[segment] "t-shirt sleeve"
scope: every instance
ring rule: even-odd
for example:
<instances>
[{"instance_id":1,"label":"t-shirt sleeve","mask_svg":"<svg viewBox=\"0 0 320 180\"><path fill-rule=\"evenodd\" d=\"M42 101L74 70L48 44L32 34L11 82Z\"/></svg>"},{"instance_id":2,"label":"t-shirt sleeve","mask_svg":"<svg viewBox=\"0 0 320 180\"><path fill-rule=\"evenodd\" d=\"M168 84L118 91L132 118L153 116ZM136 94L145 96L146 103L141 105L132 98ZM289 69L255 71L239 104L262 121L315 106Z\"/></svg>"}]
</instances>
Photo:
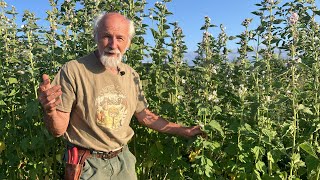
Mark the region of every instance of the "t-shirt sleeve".
<instances>
[{"instance_id":1,"label":"t-shirt sleeve","mask_svg":"<svg viewBox=\"0 0 320 180\"><path fill-rule=\"evenodd\" d=\"M135 112L138 113L147 108L148 108L148 104L143 91L141 81L139 76L136 72L135 75L135 83L137 95L137 103Z\"/></svg>"},{"instance_id":2,"label":"t-shirt sleeve","mask_svg":"<svg viewBox=\"0 0 320 180\"><path fill-rule=\"evenodd\" d=\"M70 63L66 63L67 64L63 65L59 72L57 74L52 82L52 86L56 85L60 85L61 87L62 95L60 96L61 102L57 107L58 110L65 112L71 112L73 106L75 102L76 97L75 94L75 90L74 79L71 75L70 71L68 67L68 64L70 65Z\"/></svg>"}]
</instances>

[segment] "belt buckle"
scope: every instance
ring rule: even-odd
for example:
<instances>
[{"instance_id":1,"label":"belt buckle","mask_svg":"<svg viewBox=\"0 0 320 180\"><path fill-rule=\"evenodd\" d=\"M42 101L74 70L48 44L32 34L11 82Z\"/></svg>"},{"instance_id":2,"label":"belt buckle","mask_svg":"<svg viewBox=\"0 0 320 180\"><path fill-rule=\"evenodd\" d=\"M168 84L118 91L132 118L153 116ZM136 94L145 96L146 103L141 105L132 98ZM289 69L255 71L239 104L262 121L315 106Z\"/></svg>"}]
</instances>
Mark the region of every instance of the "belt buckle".
<instances>
[{"instance_id":1,"label":"belt buckle","mask_svg":"<svg viewBox=\"0 0 320 180\"><path fill-rule=\"evenodd\" d=\"M114 157L113 155L115 154L111 151L110 152L106 152L102 153L102 158L105 159L110 159Z\"/></svg>"},{"instance_id":2,"label":"belt buckle","mask_svg":"<svg viewBox=\"0 0 320 180\"><path fill-rule=\"evenodd\" d=\"M93 150L89 153L91 154L96 157L102 156L101 157L104 155L104 152L99 151L95 151Z\"/></svg>"}]
</instances>

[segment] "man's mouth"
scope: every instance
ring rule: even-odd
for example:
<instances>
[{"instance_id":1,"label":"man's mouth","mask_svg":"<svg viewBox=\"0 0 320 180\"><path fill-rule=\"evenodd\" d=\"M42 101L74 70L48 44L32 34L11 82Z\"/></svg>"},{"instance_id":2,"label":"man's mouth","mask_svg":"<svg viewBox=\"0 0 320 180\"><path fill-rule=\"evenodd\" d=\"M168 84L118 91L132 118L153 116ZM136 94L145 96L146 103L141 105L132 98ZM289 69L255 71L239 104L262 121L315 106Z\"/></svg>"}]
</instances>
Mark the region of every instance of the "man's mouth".
<instances>
[{"instance_id":1,"label":"man's mouth","mask_svg":"<svg viewBox=\"0 0 320 180\"><path fill-rule=\"evenodd\" d=\"M117 53L113 53L108 52L104 53L109 56L112 56L116 54Z\"/></svg>"},{"instance_id":2,"label":"man's mouth","mask_svg":"<svg viewBox=\"0 0 320 180\"><path fill-rule=\"evenodd\" d=\"M111 51L106 51L103 53L107 56L118 56L119 54L119 52Z\"/></svg>"}]
</instances>

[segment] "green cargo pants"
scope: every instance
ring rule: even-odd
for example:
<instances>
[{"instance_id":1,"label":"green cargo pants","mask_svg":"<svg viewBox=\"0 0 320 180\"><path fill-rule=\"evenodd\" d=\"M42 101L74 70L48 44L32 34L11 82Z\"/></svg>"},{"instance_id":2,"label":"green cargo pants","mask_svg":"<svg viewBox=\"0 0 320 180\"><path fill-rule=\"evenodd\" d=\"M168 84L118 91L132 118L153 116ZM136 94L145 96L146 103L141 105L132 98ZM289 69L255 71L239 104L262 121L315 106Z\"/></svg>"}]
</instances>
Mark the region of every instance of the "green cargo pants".
<instances>
[{"instance_id":1,"label":"green cargo pants","mask_svg":"<svg viewBox=\"0 0 320 180\"><path fill-rule=\"evenodd\" d=\"M130 152L127 146L125 146L122 152L119 153L116 157L109 159L105 159L93 157L87 158L84 165L80 179L83 180L89 180L87 179L96 180L136 180L137 176L135 170L136 157Z\"/></svg>"}]
</instances>

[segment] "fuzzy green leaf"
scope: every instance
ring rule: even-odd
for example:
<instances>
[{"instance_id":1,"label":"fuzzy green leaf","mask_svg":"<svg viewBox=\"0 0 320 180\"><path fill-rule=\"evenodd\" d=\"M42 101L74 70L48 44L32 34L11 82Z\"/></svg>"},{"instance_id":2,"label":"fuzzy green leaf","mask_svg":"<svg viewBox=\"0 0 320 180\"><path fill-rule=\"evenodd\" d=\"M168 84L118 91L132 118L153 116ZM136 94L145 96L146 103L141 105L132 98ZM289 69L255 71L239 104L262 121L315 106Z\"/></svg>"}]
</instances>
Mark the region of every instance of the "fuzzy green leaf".
<instances>
[{"instance_id":1,"label":"fuzzy green leaf","mask_svg":"<svg viewBox=\"0 0 320 180\"><path fill-rule=\"evenodd\" d=\"M0 102L0 106L3 105L5 106L6 104L2 99Z\"/></svg>"},{"instance_id":2,"label":"fuzzy green leaf","mask_svg":"<svg viewBox=\"0 0 320 180\"><path fill-rule=\"evenodd\" d=\"M311 115L313 115L313 112L309 109L311 108L305 107L303 110L304 113Z\"/></svg>"},{"instance_id":3,"label":"fuzzy green leaf","mask_svg":"<svg viewBox=\"0 0 320 180\"><path fill-rule=\"evenodd\" d=\"M258 161L255 165L257 170L260 172L262 172L264 175L266 168L265 163L261 161Z\"/></svg>"},{"instance_id":4,"label":"fuzzy green leaf","mask_svg":"<svg viewBox=\"0 0 320 180\"><path fill-rule=\"evenodd\" d=\"M224 133L221 126L217 121L213 120L208 124L214 129L217 130L220 134L220 135L224 137Z\"/></svg>"},{"instance_id":5,"label":"fuzzy green leaf","mask_svg":"<svg viewBox=\"0 0 320 180\"><path fill-rule=\"evenodd\" d=\"M318 157L312 146L309 142L305 142L301 144L298 146L310 155L316 158L317 160L318 158Z\"/></svg>"}]
</instances>

